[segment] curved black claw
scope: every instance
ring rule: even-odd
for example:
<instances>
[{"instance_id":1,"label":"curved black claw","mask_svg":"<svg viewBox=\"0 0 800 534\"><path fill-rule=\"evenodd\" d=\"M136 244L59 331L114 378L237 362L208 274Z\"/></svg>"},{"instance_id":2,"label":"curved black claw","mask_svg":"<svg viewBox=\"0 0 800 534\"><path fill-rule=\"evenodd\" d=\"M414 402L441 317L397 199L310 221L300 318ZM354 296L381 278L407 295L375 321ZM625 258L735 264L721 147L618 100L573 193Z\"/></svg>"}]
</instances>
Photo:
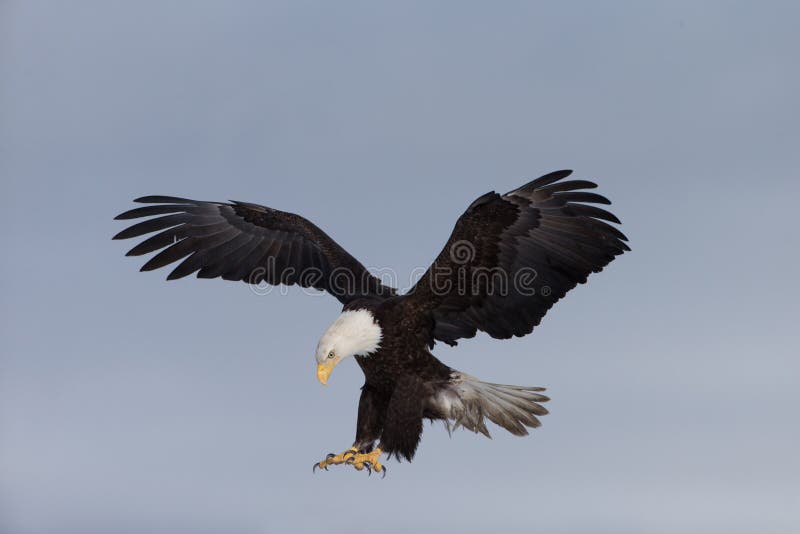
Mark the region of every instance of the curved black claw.
<instances>
[{"instance_id":1,"label":"curved black claw","mask_svg":"<svg viewBox=\"0 0 800 534\"><path fill-rule=\"evenodd\" d=\"M384 464L382 467L382 479L385 478L387 470L387 468Z\"/></svg>"},{"instance_id":2,"label":"curved black claw","mask_svg":"<svg viewBox=\"0 0 800 534\"><path fill-rule=\"evenodd\" d=\"M327 464L323 465L322 462L318 462L316 463L315 463L312 469L312 473L315 473L317 468L323 469L327 471L328 471L328 466Z\"/></svg>"},{"instance_id":3,"label":"curved black claw","mask_svg":"<svg viewBox=\"0 0 800 534\"><path fill-rule=\"evenodd\" d=\"M349 457L345 460L346 465L347 464L350 465L354 463L355 461L355 457L353 456Z\"/></svg>"},{"instance_id":4,"label":"curved black claw","mask_svg":"<svg viewBox=\"0 0 800 534\"><path fill-rule=\"evenodd\" d=\"M343 459L345 457L353 457L356 455L356 451L350 450L346 451L342 454Z\"/></svg>"},{"instance_id":5,"label":"curved black claw","mask_svg":"<svg viewBox=\"0 0 800 534\"><path fill-rule=\"evenodd\" d=\"M372 473L371 463L369 462L365 462L364 465L364 466L367 470L370 477Z\"/></svg>"},{"instance_id":6,"label":"curved black claw","mask_svg":"<svg viewBox=\"0 0 800 534\"><path fill-rule=\"evenodd\" d=\"M326 460L328 460L336 456L334 453L328 453L326 456Z\"/></svg>"},{"instance_id":7,"label":"curved black claw","mask_svg":"<svg viewBox=\"0 0 800 534\"><path fill-rule=\"evenodd\" d=\"M328 471L328 465L321 462L319 462L315 464L312 472L315 472L317 468L323 469L327 471Z\"/></svg>"}]
</instances>

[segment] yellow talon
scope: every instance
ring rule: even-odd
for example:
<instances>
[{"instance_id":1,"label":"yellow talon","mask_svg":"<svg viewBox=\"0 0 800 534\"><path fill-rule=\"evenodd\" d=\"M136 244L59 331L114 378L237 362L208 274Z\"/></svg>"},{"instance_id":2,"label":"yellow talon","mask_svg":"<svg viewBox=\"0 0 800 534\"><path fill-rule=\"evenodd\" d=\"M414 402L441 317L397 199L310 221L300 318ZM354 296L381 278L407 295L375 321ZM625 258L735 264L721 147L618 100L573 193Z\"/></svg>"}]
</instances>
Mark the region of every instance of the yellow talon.
<instances>
[{"instance_id":1,"label":"yellow talon","mask_svg":"<svg viewBox=\"0 0 800 534\"><path fill-rule=\"evenodd\" d=\"M333 465L337 465L345 463L348 459L357 455L358 451L355 447L352 447L338 455L329 454L326 458L314 465L314 471L319 468L327 469L328 466Z\"/></svg>"},{"instance_id":2,"label":"yellow talon","mask_svg":"<svg viewBox=\"0 0 800 534\"><path fill-rule=\"evenodd\" d=\"M356 470L360 471L366 468L371 473L373 471L383 473L385 477L386 467L380 463L379 458L382 453L381 449L377 448L368 453L359 453L355 446L338 455L330 454L323 460L314 465L314 471L318 468L327 469L331 465L348 464L353 466Z\"/></svg>"},{"instance_id":3,"label":"yellow talon","mask_svg":"<svg viewBox=\"0 0 800 534\"><path fill-rule=\"evenodd\" d=\"M345 462L351 465L357 470L362 471L365 467L370 470L377 472L385 472L385 467L380 463L379 458L382 453L381 448L376 448L368 453L363 454L359 453L349 457Z\"/></svg>"}]
</instances>

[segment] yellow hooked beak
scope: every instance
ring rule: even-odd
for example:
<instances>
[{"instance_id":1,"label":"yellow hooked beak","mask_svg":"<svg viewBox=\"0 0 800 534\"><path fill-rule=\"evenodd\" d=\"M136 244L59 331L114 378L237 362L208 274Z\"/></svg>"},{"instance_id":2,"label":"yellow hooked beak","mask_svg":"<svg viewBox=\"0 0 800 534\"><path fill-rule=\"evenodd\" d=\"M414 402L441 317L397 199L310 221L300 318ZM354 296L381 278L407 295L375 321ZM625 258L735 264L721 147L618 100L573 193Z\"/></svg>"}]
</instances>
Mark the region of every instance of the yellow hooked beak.
<instances>
[{"instance_id":1,"label":"yellow hooked beak","mask_svg":"<svg viewBox=\"0 0 800 534\"><path fill-rule=\"evenodd\" d=\"M317 378L321 384L325 385L333 368L337 364L334 362L329 363L325 362L317 365Z\"/></svg>"}]
</instances>

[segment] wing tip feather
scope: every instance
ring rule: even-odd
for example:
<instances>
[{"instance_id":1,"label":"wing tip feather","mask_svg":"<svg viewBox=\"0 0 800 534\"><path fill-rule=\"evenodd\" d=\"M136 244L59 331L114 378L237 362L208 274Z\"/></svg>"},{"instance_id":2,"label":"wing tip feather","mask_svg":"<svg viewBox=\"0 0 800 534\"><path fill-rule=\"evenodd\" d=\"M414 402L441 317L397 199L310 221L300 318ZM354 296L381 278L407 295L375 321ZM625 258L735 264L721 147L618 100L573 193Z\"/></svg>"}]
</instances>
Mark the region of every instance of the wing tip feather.
<instances>
[{"instance_id":1,"label":"wing tip feather","mask_svg":"<svg viewBox=\"0 0 800 534\"><path fill-rule=\"evenodd\" d=\"M193 200L180 197L167 196L163 195L148 195L140 197L134 199L133 202L140 203L148 203L153 204L170 203L191 204L195 202Z\"/></svg>"}]
</instances>

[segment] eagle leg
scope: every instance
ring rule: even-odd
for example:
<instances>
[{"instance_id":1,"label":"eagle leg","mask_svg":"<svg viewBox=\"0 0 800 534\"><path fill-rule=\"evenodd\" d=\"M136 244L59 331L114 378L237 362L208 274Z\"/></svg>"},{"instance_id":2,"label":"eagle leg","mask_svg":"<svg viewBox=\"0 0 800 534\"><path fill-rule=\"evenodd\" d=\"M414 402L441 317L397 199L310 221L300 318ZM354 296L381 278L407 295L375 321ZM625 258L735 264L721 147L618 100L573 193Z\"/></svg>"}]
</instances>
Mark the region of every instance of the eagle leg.
<instances>
[{"instance_id":1,"label":"eagle leg","mask_svg":"<svg viewBox=\"0 0 800 534\"><path fill-rule=\"evenodd\" d=\"M314 464L312 472L315 472L317 468L321 468L327 470L329 465L337 465L346 463L348 459L353 457L358 454L358 448L352 447L342 453L337 455L331 453L326 456L326 458L319 462Z\"/></svg>"}]
</instances>

